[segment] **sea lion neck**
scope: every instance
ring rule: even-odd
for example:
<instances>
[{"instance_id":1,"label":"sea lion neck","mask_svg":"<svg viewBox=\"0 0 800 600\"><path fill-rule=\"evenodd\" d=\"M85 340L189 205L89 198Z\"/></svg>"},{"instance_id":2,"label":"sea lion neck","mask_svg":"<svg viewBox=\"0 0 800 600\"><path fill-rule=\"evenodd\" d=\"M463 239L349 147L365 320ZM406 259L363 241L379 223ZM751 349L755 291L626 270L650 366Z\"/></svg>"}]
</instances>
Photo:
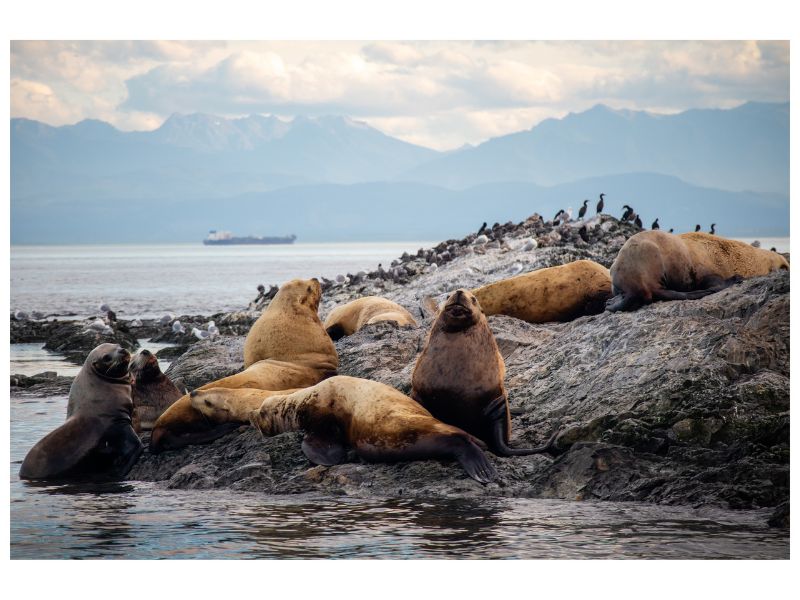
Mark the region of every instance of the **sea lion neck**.
<instances>
[{"instance_id":1,"label":"sea lion neck","mask_svg":"<svg viewBox=\"0 0 800 600\"><path fill-rule=\"evenodd\" d=\"M101 372L92 364L90 367L93 374L98 377L104 381L111 383L131 385L131 379L130 374L126 372L125 374L120 377L113 377L108 375Z\"/></svg>"}]
</instances>

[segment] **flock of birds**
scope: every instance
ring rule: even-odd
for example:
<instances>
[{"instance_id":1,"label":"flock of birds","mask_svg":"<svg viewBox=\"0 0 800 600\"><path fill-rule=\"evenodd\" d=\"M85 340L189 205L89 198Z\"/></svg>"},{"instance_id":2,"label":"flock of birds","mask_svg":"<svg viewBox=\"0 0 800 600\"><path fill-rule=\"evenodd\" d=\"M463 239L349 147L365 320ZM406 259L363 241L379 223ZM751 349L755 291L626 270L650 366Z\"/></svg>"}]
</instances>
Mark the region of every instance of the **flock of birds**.
<instances>
[{"instance_id":1,"label":"flock of birds","mask_svg":"<svg viewBox=\"0 0 800 600\"><path fill-rule=\"evenodd\" d=\"M643 223L640 216L634 210L631 206L624 204L623 207L624 211L620 221L634 223L639 229L644 229ZM572 221L572 207L568 207L566 210L560 209L556 214L552 222L554 226ZM578 212L578 219L583 220L587 214L589 200L585 199ZM605 194L601 192L596 208L596 214L600 215L604 207L604 198ZM658 230L661 228L659 224L659 218L656 218L651 225L651 230ZM716 223L712 223L709 232L711 234L716 234ZM701 225L697 224L694 231L697 232L701 231ZM673 228L670 228L668 232L673 233Z\"/></svg>"}]
</instances>

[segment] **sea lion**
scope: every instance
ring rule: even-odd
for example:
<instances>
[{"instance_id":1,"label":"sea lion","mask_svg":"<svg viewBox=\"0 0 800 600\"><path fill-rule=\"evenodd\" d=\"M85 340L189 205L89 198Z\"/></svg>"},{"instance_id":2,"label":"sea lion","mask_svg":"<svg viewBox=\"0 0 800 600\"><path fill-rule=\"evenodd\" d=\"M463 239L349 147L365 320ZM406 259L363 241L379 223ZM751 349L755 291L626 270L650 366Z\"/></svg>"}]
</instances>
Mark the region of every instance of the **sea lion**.
<instances>
[{"instance_id":1,"label":"sea lion","mask_svg":"<svg viewBox=\"0 0 800 600\"><path fill-rule=\"evenodd\" d=\"M611 268L613 297L607 302L607 311L633 310L653 301L698 299L721 290L746 278L763 275L775 270L789 268L788 262L781 256L740 242L701 232L686 233L675 235L656 230L641 232L631 237L620 250Z\"/></svg>"},{"instance_id":2,"label":"sea lion","mask_svg":"<svg viewBox=\"0 0 800 600\"><path fill-rule=\"evenodd\" d=\"M404 308L398 304L387 299L377 296L366 296L334 308L324 322L324 327L333 341L351 335L367 325L383 321L393 322L398 326L408 325L417 326L416 322L412 315Z\"/></svg>"},{"instance_id":3,"label":"sea lion","mask_svg":"<svg viewBox=\"0 0 800 600\"><path fill-rule=\"evenodd\" d=\"M127 372L131 353L117 344L101 344L90 353L71 386L65 423L41 439L26 455L19 472L20 478L28 480L90 478L113 478L125 476L142 451L142 445L131 425L132 404L130 379Z\"/></svg>"},{"instance_id":4,"label":"sea lion","mask_svg":"<svg viewBox=\"0 0 800 600\"><path fill-rule=\"evenodd\" d=\"M288 431L305 430L301 449L311 462L322 465L335 465L345 460L348 449L353 448L359 457L370 462L390 462L435 459L457 459L468 474L481 483L488 483L498 477L495 469L470 435L456 427L440 422L415 401L390 386L378 382L346 376L335 376L313 386L290 394L270 395L266 392L259 408L251 413L251 422L267 437ZM211 406L220 404L237 404L244 390L215 389L192 392L196 403Z\"/></svg>"},{"instance_id":5,"label":"sea lion","mask_svg":"<svg viewBox=\"0 0 800 600\"><path fill-rule=\"evenodd\" d=\"M323 328L317 313L321 292L317 279L291 281L283 285L251 329L245 341L245 368L242 372L206 384L197 389L207 389L216 387L270 390L287 390L307 387L335 374L338 367L338 358L334 344ZM177 448L190 444L203 443L216 439L234 427L235 423L215 423L193 409L189 395L184 395L167 409L155 423L150 443L151 452Z\"/></svg>"},{"instance_id":6,"label":"sea lion","mask_svg":"<svg viewBox=\"0 0 800 600\"><path fill-rule=\"evenodd\" d=\"M524 320L531 323L540 323L556 321L565 322L584 315L603 313L607 299L611 296L611 278L608 268L589 260L579 260L564 265L541 269L492 283L472 290L486 316L501 314Z\"/></svg>"},{"instance_id":7,"label":"sea lion","mask_svg":"<svg viewBox=\"0 0 800 600\"><path fill-rule=\"evenodd\" d=\"M160 369L157 357L148 350L142 349L130 363L128 370L131 377L133 407L132 422L134 430L138 433L152 429L155 422L164 411L184 394Z\"/></svg>"},{"instance_id":8,"label":"sea lion","mask_svg":"<svg viewBox=\"0 0 800 600\"><path fill-rule=\"evenodd\" d=\"M460 428L486 443L491 451L500 456L524 455L554 451L553 443L555 435L543 446L537 448L513 449L508 446L511 426L507 396L504 386L505 365L493 335L476 296L461 288L450 296L434 322L412 373L412 398L419 402L437 419Z\"/></svg>"}]
</instances>

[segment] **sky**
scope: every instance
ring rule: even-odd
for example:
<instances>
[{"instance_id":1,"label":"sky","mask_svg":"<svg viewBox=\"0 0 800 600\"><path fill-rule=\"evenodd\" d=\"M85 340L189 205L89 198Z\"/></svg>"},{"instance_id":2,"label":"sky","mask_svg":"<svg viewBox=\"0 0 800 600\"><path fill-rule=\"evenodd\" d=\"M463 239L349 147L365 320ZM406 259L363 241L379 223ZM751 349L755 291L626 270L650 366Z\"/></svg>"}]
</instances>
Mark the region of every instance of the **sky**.
<instances>
[{"instance_id":1,"label":"sky","mask_svg":"<svg viewBox=\"0 0 800 600\"><path fill-rule=\"evenodd\" d=\"M438 150L448 150L532 127L545 118L558 117L603 103L612 107L672 113L692 108L728 108L749 101L782 102L789 101L789 43L777 41L681 42L356 42L332 42L12 41L10 52L10 90L11 116L35 119L53 125L71 124L87 118L104 120L125 131L155 129L173 113L209 113L231 118L256 113L292 118L297 115L345 115L367 123L389 135Z\"/></svg>"}]
</instances>

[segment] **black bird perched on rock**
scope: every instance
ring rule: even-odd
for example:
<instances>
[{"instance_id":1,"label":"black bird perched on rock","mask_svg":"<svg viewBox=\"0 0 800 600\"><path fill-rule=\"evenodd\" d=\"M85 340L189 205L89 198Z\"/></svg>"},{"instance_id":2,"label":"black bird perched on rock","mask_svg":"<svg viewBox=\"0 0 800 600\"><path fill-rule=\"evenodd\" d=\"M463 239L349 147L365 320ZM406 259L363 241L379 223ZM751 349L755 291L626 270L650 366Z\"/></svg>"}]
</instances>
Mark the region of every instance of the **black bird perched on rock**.
<instances>
[{"instance_id":1,"label":"black bird perched on rock","mask_svg":"<svg viewBox=\"0 0 800 600\"><path fill-rule=\"evenodd\" d=\"M579 235L584 242L589 243L589 239L586 225L584 225L578 230Z\"/></svg>"},{"instance_id":2,"label":"black bird perched on rock","mask_svg":"<svg viewBox=\"0 0 800 600\"><path fill-rule=\"evenodd\" d=\"M587 211L588 199L584 200L583 205L579 210L578 216L582 220Z\"/></svg>"},{"instance_id":3,"label":"black bird perched on rock","mask_svg":"<svg viewBox=\"0 0 800 600\"><path fill-rule=\"evenodd\" d=\"M651 228L652 230L656 230L660 229L659 222L658 224L659 219L658 218L652 223Z\"/></svg>"},{"instance_id":4,"label":"black bird perched on rock","mask_svg":"<svg viewBox=\"0 0 800 600\"><path fill-rule=\"evenodd\" d=\"M709 233L713 235L715 234L715 223L712 223L711 228Z\"/></svg>"},{"instance_id":5,"label":"black bird perched on rock","mask_svg":"<svg viewBox=\"0 0 800 600\"><path fill-rule=\"evenodd\" d=\"M559 219L560 215L564 213L565 211L562 209L560 209L556 214L553 220L553 221L557 221Z\"/></svg>"},{"instance_id":6,"label":"black bird perched on rock","mask_svg":"<svg viewBox=\"0 0 800 600\"><path fill-rule=\"evenodd\" d=\"M597 215L601 213L604 207L604 193L599 194L600 199L596 207L597 213Z\"/></svg>"},{"instance_id":7,"label":"black bird perched on rock","mask_svg":"<svg viewBox=\"0 0 800 600\"><path fill-rule=\"evenodd\" d=\"M673 233L674 231L674 229L672 228L670 228L669 233Z\"/></svg>"},{"instance_id":8,"label":"black bird perched on rock","mask_svg":"<svg viewBox=\"0 0 800 600\"><path fill-rule=\"evenodd\" d=\"M696 224L695 230L693 231L698 232L702 229L701 228L700 224Z\"/></svg>"},{"instance_id":9,"label":"black bird perched on rock","mask_svg":"<svg viewBox=\"0 0 800 600\"><path fill-rule=\"evenodd\" d=\"M633 209L625 203L622 207L626 209L623 213L621 220L624 222L627 221L632 214L633 213Z\"/></svg>"},{"instance_id":10,"label":"black bird perched on rock","mask_svg":"<svg viewBox=\"0 0 800 600\"><path fill-rule=\"evenodd\" d=\"M480 228L477 233L478 233L479 236L481 234L486 230L487 226L487 222L483 222L482 226Z\"/></svg>"},{"instance_id":11,"label":"black bird perched on rock","mask_svg":"<svg viewBox=\"0 0 800 600\"><path fill-rule=\"evenodd\" d=\"M641 229L643 229L643 224L638 214L635 217L634 222L637 227Z\"/></svg>"}]
</instances>

